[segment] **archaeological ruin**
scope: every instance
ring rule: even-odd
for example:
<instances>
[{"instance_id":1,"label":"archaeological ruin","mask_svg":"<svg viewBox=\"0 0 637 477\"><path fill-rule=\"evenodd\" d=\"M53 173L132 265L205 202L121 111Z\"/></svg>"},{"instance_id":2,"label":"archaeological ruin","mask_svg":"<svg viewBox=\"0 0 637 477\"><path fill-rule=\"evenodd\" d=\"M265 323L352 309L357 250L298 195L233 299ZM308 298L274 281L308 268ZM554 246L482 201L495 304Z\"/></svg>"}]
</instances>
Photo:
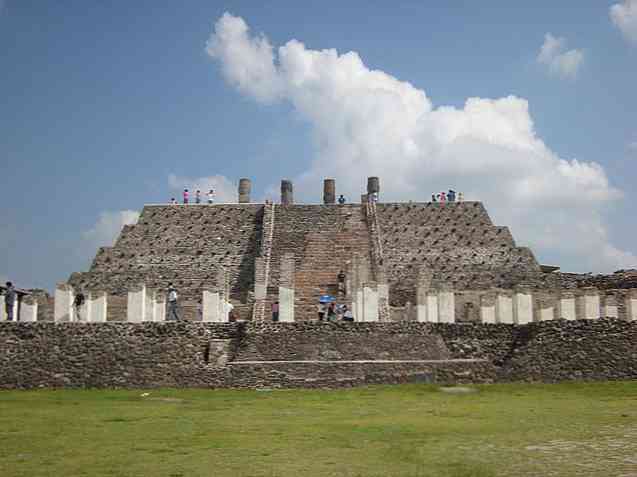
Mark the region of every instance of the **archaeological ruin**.
<instances>
[{"instance_id":1,"label":"archaeological ruin","mask_svg":"<svg viewBox=\"0 0 637 477\"><path fill-rule=\"evenodd\" d=\"M419 382L488 382L518 380L557 381L567 379L633 379L637 377L637 271L620 271L610 275L571 274L539 263L530 249L518 246L507 226L494 225L482 203L470 201L389 203L375 200L380 194L380 179L371 176L359 203L337 204L335 180L325 179L322 204L295 204L292 181L282 180L280 203L252 203L250 180L240 179L236 203L161 205L145 205L136 225L125 226L112 247L100 247L88 271L73 273L67 282L58 284L53 298L23 292L15 310L20 322L7 323L4 314L0 318L0 387L75 386L330 387L372 383ZM332 297L352 311L354 322L318 322L317 310L321 296ZM181 321L166 321L167 289L170 283L178 289ZM280 321L272 322L271 308L277 301ZM338 273L344 273L344 286L339 287ZM86 299L79 304L75 301L79 293Z\"/></svg>"}]
</instances>

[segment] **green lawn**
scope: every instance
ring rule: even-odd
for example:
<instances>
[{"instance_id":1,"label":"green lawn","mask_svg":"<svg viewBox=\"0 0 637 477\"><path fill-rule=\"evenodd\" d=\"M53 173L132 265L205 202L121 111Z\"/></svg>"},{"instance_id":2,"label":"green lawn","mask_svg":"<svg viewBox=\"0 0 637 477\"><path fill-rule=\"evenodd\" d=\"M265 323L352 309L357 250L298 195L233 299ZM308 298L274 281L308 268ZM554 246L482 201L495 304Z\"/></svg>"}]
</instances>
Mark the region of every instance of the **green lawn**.
<instances>
[{"instance_id":1,"label":"green lawn","mask_svg":"<svg viewBox=\"0 0 637 477\"><path fill-rule=\"evenodd\" d=\"M637 381L629 382L546 385L496 385L471 387L478 391L466 394L449 394L432 385L383 386L331 391L289 390L257 391L149 389L150 396L142 397L143 390L0 391L0 476L291 476L529 476L637 476Z\"/></svg>"}]
</instances>

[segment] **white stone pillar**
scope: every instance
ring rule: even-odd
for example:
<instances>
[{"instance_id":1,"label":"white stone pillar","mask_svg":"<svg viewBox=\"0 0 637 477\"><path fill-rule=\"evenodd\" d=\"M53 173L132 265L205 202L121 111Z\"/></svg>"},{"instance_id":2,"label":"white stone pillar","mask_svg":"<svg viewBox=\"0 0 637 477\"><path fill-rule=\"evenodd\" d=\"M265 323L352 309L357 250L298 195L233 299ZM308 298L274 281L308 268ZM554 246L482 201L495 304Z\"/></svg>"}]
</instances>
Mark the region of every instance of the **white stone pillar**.
<instances>
[{"instance_id":1,"label":"white stone pillar","mask_svg":"<svg viewBox=\"0 0 637 477\"><path fill-rule=\"evenodd\" d=\"M127 322L134 322L138 323L144 321L146 314L146 287L144 283L136 286L131 287L128 292L127 309Z\"/></svg>"},{"instance_id":2,"label":"white stone pillar","mask_svg":"<svg viewBox=\"0 0 637 477\"><path fill-rule=\"evenodd\" d=\"M20 305L20 312L19 321L24 322L33 322L37 321L38 303L34 296L27 295L22 298Z\"/></svg>"},{"instance_id":3,"label":"white stone pillar","mask_svg":"<svg viewBox=\"0 0 637 477\"><path fill-rule=\"evenodd\" d=\"M207 322L224 322L228 321L228 315L222 312L223 308L218 291L209 289L203 289L202 312L202 321Z\"/></svg>"},{"instance_id":4,"label":"white stone pillar","mask_svg":"<svg viewBox=\"0 0 637 477\"><path fill-rule=\"evenodd\" d=\"M521 325L533 322L533 298L531 293L529 290L522 288L515 289L513 300L513 313L514 323Z\"/></svg>"},{"instance_id":5,"label":"white stone pillar","mask_svg":"<svg viewBox=\"0 0 637 477\"><path fill-rule=\"evenodd\" d=\"M0 294L0 321L6 321L7 317L5 307L5 298L4 294Z\"/></svg>"},{"instance_id":6,"label":"white stone pillar","mask_svg":"<svg viewBox=\"0 0 637 477\"><path fill-rule=\"evenodd\" d=\"M560 296L559 307L559 314L558 319L572 320L576 320L576 311L575 298L573 292L567 291L562 291Z\"/></svg>"},{"instance_id":7,"label":"white stone pillar","mask_svg":"<svg viewBox=\"0 0 637 477\"><path fill-rule=\"evenodd\" d=\"M155 298L158 292L154 289L146 289L145 304L145 311L144 309L145 314L144 321L154 322L156 319Z\"/></svg>"},{"instance_id":8,"label":"white stone pillar","mask_svg":"<svg viewBox=\"0 0 637 477\"><path fill-rule=\"evenodd\" d=\"M418 286L416 292L417 297L416 306L416 316L418 322L426 322L430 320L428 318L427 307L428 309L427 302L428 289L422 286Z\"/></svg>"},{"instance_id":9,"label":"white stone pillar","mask_svg":"<svg viewBox=\"0 0 637 477\"><path fill-rule=\"evenodd\" d=\"M89 294L90 308L90 312L89 316L88 321L92 322L96 322L103 323L107 321L107 293L103 291L94 291Z\"/></svg>"},{"instance_id":10,"label":"white stone pillar","mask_svg":"<svg viewBox=\"0 0 637 477\"><path fill-rule=\"evenodd\" d=\"M555 318L555 310L553 306L543 306L545 307L540 307L538 311L538 317L539 321L547 321L554 320Z\"/></svg>"},{"instance_id":11,"label":"white stone pillar","mask_svg":"<svg viewBox=\"0 0 637 477\"><path fill-rule=\"evenodd\" d=\"M606 295L604 298L604 303L602 313L602 317L604 318L619 319L619 309L617 304L617 300L615 295Z\"/></svg>"},{"instance_id":12,"label":"white stone pillar","mask_svg":"<svg viewBox=\"0 0 637 477\"><path fill-rule=\"evenodd\" d=\"M513 302L512 293L508 291L501 291L497 293L496 302L496 323L512 324L514 323L513 318Z\"/></svg>"},{"instance_id":13,"label":"white stone pillar","mask_svg":"<svg viewBox=\"0 0 637 477\"><path fill-rule=\"evenodd\" d=\"M495 293L486 293L481 296L480 311L480 318L482 323L489 323L496 324L496 297Z\"/></svg>"},{"instance_id":14,"label":"white stone pillar","mask_svg":"<svg viewBox=\"0 0 637 477\"><path fill-rule=\"evenodd\" d=\"M453 290L446 287L443 287L438 294L438 321L442 323L451 323L455 322L455 296Z\"/></svg>"},{"instance_id":15,"label":"white stone pillar","mask_svg":"<svg viewBox=\"0 0 637 477\"><path fill-rule=\"evenodd\" d=\"M637 289L628 289L626 295L625 299L626 315L626 319L629 321L637 321Z\"/></svg>"},{"instance_id":16,"label":"white stone pillar","mask_svg":"<svg viewBox=\"0 0 637 477\"><path fill-rule=\"evenodd\" d=\"M294 254L286 253L281 259L280 265L279 292L279 322L294 322L295 320L294 314L295 302L294 285L295 263Z\"/></svg>"},{"instance_id":17,"label":"white stone pillar","mask_svg":"<svg viewBox=\"0 0 637 477\"><path fill-rule=\"evenodd\" d=\"M379 297L376 283L372 282L363 283L363 321L374 322L379 320Z\"/></svg>"},{"instance_id":18,"label":"white stone pillar","mask_svg":"<svg viewBox=\"0 0 637 477\"><path fill-rule=\"evenodd\" d=\"M534 321L538 322L541 321L547 321L554 320L555 318L557 306L557 300L547 292L543 293L539 293L535 296L534 307Z\"/></svg>"},{"instance_id":19,"label":"white stone pillar","mask_svg":"<svg viewBox=\"0 0 637 477\"><path fill-rule=\"evenodd\" d=\"M439 322L438 307L438 296L437 292L433 291L429 291L426 296L427 300L427 321L430 322L435 323Z\"/></svg>"},{"instance_id":20,"label":"white stone pillar","mask_svg":"<svg viewBox=\"0 0 637 477\"><path fill-rule=\"evenodd\" d=\"M166 321L166 293L162 290L157 290L155 297L154 305L155 311L155 321L162 322Z\"/></svg>"},{"instance_id":21,"label":"white stone pillar","mask_svg":"<svg viewBox=\"0 0 637 477\"><path fill-rule=\"evenodd\" d=\"M69 322L74 321L73 300L74 299L73 290L71 286L65 283L60 283L56 285L54 301L54 321L59 322Z\"/></svg>"},{"instance_id":22,"label":"white stone pillar","mask_svg":"<svg viewBox=\"0 0 637 477\"><path fill-rule=\"evenodd\" d=\"M597 319L600 315L600 302L598 290L594 288L583 288L577 297L576 302L576 317L579 319Z\"/></svg>"}]
</instances>

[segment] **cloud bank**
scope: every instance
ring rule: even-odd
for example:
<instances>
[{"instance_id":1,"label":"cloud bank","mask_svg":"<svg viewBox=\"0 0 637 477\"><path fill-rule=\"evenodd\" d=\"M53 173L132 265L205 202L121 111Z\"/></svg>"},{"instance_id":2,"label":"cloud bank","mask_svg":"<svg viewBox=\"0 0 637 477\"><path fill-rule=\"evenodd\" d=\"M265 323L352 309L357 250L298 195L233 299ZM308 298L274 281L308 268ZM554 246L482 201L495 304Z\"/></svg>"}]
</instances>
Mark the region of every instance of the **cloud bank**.
<instances>
[{"instance_id":1,"label":"cloud bank","mask_svg":"<svg viewBox=\"0 0 637 477\"><path fill-rule=\"evenodd\" d=\"M537 62L547 66L550 73L562 78L574 79L577 75L580 67L584 59L584 53L580 50L576 49L566 50L566 38L555 37L550 33L546 33L545 38L537 58Z\"/></svg>"},{"instance_id":2,"label":"cloud bank","mask_svg":"<svg viewBox=\"0 0 637 477\"><path fill-rule=\"evenodd\" d=\"M118 236L124 225L131 225L136 223L139 217L139 212L130 210L123 210L121 211L105 211L100 214L96 223L88 230L82 233L82 237L84 240L85 246L90 253L94 253L96 248L103 246L109 246L113 245L114 241Z\"/></svg>"},{"instance_id":3,"label":"cloud bank","mask_svg":"<svg viewBox=\"0 0 637 477\"><path fill-rule=\"evenodd\" d=\"M594 162L560 158L537 137L526 99L511 96L496 99L469 98L462 109L449 106L435 106L424 91L381 71L368 69L356 52L340 54L335 49L311 50L295 39L275 50L264 35L252 35L243 19L226 13L217 21L207 45L207 53L218 62L225 79L243 94L265 104L286 100L311 127L315 151L307 170L295 180L295 194L303 199L319 188L322 177L337 178L338 192L354 197L360 194L366 176L377 175L381 178L382 200L428 200L431 193L453 187L464 192L467 200L483 200L497 223L511 225L514 234L521 242L532 246L540 258L558 259L564 267L581 271L606 271L637 264L635 255L612 246L602 219L602 212L605 205L621 197L621 192L610 185L602 166ZM546 49L545 58L559 56L563 48L559 45Z\"/></svg>"},{"instance_id":4,"label":"cloud bank","mask_svg":"<svg viewBox=\"0 0 637 477\"><path fill-rule=\"evenodd\" d=\"M637 46L637 0L623 0L623 2L615 4L610 7L609 14L612 21L619 29L627 41Z\"/></svg>"}]
</instances>

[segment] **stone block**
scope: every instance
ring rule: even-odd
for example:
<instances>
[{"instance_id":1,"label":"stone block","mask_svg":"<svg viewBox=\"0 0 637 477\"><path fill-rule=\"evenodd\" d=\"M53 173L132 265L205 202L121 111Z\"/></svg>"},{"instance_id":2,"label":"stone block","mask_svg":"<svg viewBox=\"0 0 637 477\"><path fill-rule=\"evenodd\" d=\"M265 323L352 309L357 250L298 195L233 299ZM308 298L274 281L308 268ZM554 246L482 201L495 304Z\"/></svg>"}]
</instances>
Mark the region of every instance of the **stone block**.
<instances>
[{"instance_id":1,"label":"stone block","mask_svg":"<svg viewBox=\"0 0 637 477\"><path fill-rule=\"evenodd\" d=\"M637 321L637 289L631 289L627 291L625 299L626 317L627 321Z\"/></svg>"},{"instance_id":2,"label":"stone block","mask_svg":"<svg viewBox=\"0 0 637 477\"><path fill-rule=\"evenodd\" d=\"M416 297L417 300L416 305L416 318L418 322L428 322L427 301L428 287L424 286L417 286Z\"/></svg>"},{"instance_id":3,"label":"stone block","mask_svg":"<svg viewBox=\"0 0 637 477\"><path fill-rule=\"evenodd\" d=\"M37 321L38 306L38 302L32 295L27 295L22 298L20 305L19 321L24 322L33 322Z\"/></svg>"},{"instance_id":4,"label":"stone block","mask_svg":"<svg viewBox=\"0 0 637 477\"><path fill-rule=\"evenodd\" d=\"M155 312L155 321L162 322L166 321L166 294L162 291L158 291L155 295L155 300L154 304Z\"/></svg>"},{"instance_id":5,"label":"stone block","mask_svg":"<svg viewBox=\"0 0 637 477\"><path fill-rule=\"evenodd\" d=\"M576 312L575 297L572 292L562 292L560 297L559 308L559 319L572 320L576 320Z\"/></svg>"},{"instance_id":6,"label":"stone block","mask_svg":"<svg viewBox=\"0 0 637 477\"><path fill-rule=\"evenodd\" d=\"M73 300L74 299L73 290L71 286L65 283L58 283L56 287L54 299L54 321L59 322L70 322L74 321Z\"/></svg>"},{"instance_id":7,"label":"stone block","mask_svg":"<svg viewBox=\"0 0 637 477\"><path fill-rule=\"evenodd\" d=\"M146 315L146 287L144 283L133 287L128 291L127 310L127 322L144 322Z\"/></svg>"},{"instance_id":8,"label":"stone block","mask_svg":"<svg viewBox=\"0 0 637 477\"><path fill-rule=\"evenodd\" d=\"M107 293L103 291L94 291L89 294L90 298L90 310L91 312L89 316L88 321L93 322L98 322L103 323L107 321L107 304L108 302Z\"/></svg>"},{"instance_id":9,"label":"stone block","mask_svg":"<svg viewBox=\"0 0 637 477\"><path fill-rule=\"evenodd\" d=\"M513 316L513 299L511 293L507 292L498 292L496 300L496 319L497 323L511 324L514 323Z\"/></svg>"},{"instance_id":10,"label":"stone block","mask_svg":"<svg viewBox=\"0 0 637 477\"><path fill-rule=\"evenodd\" d=\"M438 321L441 323L451 323L455 322L455 296L453 291L448 289L443 289L438 292Z\"/></svg>"},{"instance_id":11,"label":"stone block","mask_svg":"<svg viewBox=\"0 0 637 477\"><path fill-rule=\"evenodd\" d=\"M430 322L435 323L439 322L438 307L438 293L431 291L427 293L427 321Z\"/></svg>"},{"instance_id":12,"label":"stone block","mask_svg":"<svg viewBox=\"0 0 637 477\"><path fill-rule=\"evenodd\" d=\"M224 304L220 299L219 292L206 289L203 290L202 311L202 321L207 322L223 322L228 321L227 313L223 313Z\"/></svg>"},{"instance_id":13,"label":"stone block","mask_svg":"<svg viewBox=\"0 0 637 477\"><path fill-rule=\"evenodd\" d=\"M577 296L576 303L576 317L579 319L597 319L600 315L600 300L598 291L593 288L588 288L582 290L580 295Z\"/></svg>"},{"instance_id":14,"label":"stone block","mask_svg":"<svg viewBox=\"0 0 637 477\"><path fill-rule=\"evenodd\" d=\"M617 298L613 295L606 295L604 298L604 302L602 312L602 317L606 318L619 319L619 308L617 302Z\"/></svg>"},{"instance_id":15,"label":"stone block","mask_svg":"<svg viewBox=\"0 0 637 477\"><path fill-rule=\"evenodd\" d=\"M531 292L525 289L521 289L515 291L513 298L513 315L514 323L521 325L533 322L533 298Z\"/></svg>"},{"instance_id":16,"label":"stone block","mask_svg":"<svg viewBox=\"0 0 637 477\"><path fill-rule=\"evenodd\" d=\"M496 323L496 297L495 293L487 293L480 296L481 301L480 306L480 319L482 323Z\"/></svg>"},{"instance_id":17,"label":"stone block","mask_svg":"<svg viewBox=\"0 0 637 477\"><path fill-rule=\"evenodd\" d=\"M362 321L371 322L379 321L379 299L377 286L374 282L363 283L363 314Z\"/></svg>"},{"instance_id":18,"label":"stone block","mask_svg":"<svg viewBox=\"0 0 637 477\"><path fill-rule=\"evenodd\" d=\"M155 289L147 288L146 292L145 299L144 321L152 322L156 321L156 310L154 305L155 303L155 299L157 292Z\"/></svg>"}]
</instances>

